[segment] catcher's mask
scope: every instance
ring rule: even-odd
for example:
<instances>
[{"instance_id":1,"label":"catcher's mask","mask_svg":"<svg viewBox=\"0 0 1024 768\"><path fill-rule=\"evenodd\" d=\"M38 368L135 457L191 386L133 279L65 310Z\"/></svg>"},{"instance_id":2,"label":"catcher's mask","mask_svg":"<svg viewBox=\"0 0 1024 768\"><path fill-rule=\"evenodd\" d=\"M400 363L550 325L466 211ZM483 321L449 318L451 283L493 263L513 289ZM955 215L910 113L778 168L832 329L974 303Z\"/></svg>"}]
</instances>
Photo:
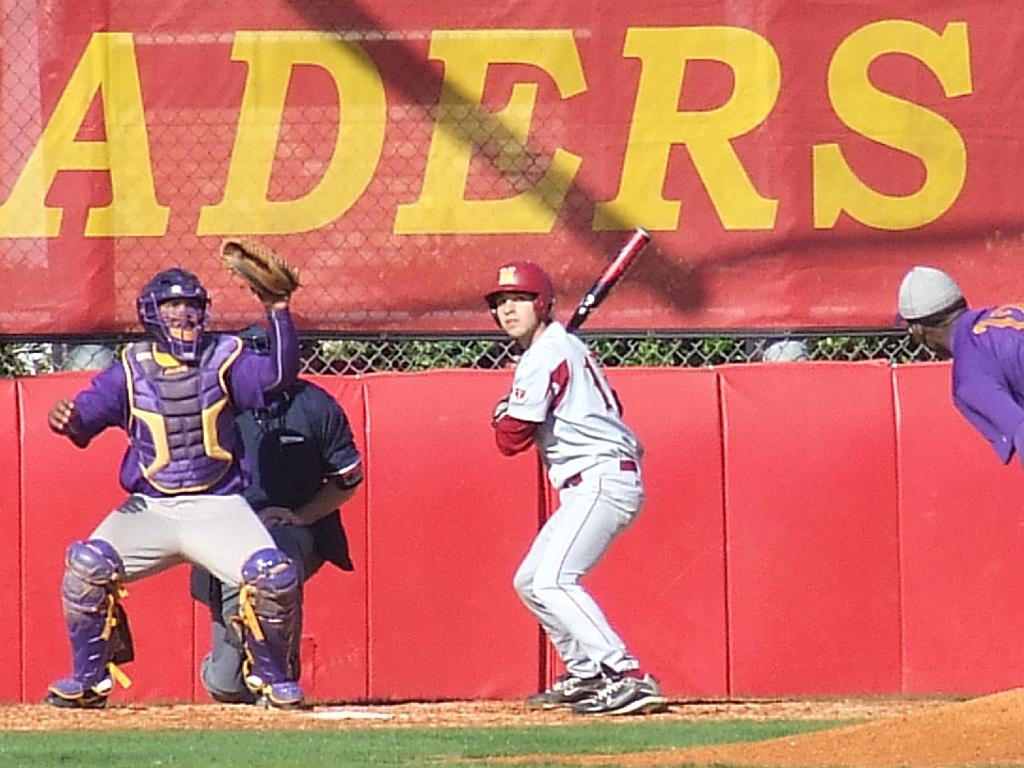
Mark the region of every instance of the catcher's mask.
<instances>
[{"instance_id":1,"label":"catcher's mask","mask_svg":"<svg viewBox=\"0 0 1024 768\"><path fill-rule=\"evenodd\" d=\"M144 286L137 300L138 317L143 326L177 359L190 362L198 359L202 346L202 339L207 317L207 311L210 301L204 287L195 275L181 268L173 268L159 272ZM187 301L188 305L178 320L172 325L165 320L159 306L165 302L179 299Z\"/></svg>"},{"instance_id":2,"label":"catcher's mask","mask_svg":"<svg viewBox=\"0 0 1024 768\"><path fill-rule=\"evenodd\" d=\"M502 293L518 292L534 294L534 307L538 317L544 322L550 322L554 298L554 288L550 276L541 268L530 261L516 261L504 265L498 268L496 280L485 297L494 320L500 325L497 314L498 300Z\"/></svg>"}]
</instances>

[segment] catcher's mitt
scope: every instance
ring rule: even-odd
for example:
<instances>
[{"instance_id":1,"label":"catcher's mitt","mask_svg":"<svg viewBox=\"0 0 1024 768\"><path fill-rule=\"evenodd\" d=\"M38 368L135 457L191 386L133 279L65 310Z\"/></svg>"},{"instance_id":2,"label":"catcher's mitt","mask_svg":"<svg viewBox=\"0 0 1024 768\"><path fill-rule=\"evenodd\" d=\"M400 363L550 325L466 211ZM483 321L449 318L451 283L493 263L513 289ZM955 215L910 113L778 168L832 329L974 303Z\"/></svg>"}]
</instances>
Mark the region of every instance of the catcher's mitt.
<instances>
[{"instance_id":1,"label":"catcher's mitt","mask_svg":"<svg viewBox=\"0 0 1024 768\"><path fill-rule=\"evenodd\" d=\"M221 245L221 255L226 267L240 276L262 301L267 302L287 300L300 285L298 270L285 262L270 248L264 244L248 239L226 239Z\"/></svg>"}]
</instances>

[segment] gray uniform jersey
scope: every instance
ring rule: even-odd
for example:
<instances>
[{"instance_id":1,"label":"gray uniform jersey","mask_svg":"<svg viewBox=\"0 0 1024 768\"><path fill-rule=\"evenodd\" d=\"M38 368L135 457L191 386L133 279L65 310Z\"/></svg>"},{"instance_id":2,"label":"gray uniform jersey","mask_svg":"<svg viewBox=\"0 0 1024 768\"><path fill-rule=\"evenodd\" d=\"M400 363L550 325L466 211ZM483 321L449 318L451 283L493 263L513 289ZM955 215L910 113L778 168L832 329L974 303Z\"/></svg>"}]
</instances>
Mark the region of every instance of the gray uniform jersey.
<instances>
[{"instance_id":1,"label":"gray uniform jersey","mask_svg":"<svg viewBox=\"0 0 1024 768\"><path fill-rule=\"evenodd\" d=\"M515 575L515 590L539 620L570 673L583 679L602 673L602 666L620 673L639 668L638 662L579 580L598 563L616 537L630 525L642 506L644 494L640 471L641 445L632 431L623 423L618 399L599 367L592 361L584 343L553 321L525 352L516 368L507 415L538 424L535 439L553 485L558 490L559 506L545 524Z\"/></svg>"}]
</instances>

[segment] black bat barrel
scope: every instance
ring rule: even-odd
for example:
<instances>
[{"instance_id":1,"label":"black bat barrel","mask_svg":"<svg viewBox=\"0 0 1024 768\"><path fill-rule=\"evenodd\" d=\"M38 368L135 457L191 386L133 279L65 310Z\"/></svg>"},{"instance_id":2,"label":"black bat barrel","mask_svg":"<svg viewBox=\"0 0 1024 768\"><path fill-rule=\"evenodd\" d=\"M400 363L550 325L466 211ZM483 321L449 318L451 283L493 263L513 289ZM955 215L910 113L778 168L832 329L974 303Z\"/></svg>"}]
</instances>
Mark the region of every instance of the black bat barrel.
<instances>
[{"instance_id":1,"label":"black bat barrel","mask_svg":"<svg viewBox=\"0 0 1024 768\"><path fill-rule=\"evenodd\" d=\"M637 228L627 242L620 250L615 259L606 267L598 278L581 300L567 324L567 329L573 331L579 328L594 309L601 304L611 289L621 278L636 257L650 241L651 237L644 229Z\"/></svg>"}]
</instances>

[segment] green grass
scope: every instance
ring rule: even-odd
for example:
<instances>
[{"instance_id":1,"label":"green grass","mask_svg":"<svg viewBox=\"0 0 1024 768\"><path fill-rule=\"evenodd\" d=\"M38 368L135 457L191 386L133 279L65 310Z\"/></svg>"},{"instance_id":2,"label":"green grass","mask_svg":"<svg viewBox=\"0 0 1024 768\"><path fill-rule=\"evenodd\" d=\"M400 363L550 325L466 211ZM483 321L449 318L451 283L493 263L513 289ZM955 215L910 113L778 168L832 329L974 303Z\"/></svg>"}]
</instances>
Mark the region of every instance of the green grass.
<instances>
[{"instance_id":1,"label":"green grass","mask_svg":"<svg viewBox=\"0 0 1024 768\"><path fill-rule=\"evenodd\" d=\"M14 732L0 733L0 765L4 768L101 768L278 768L417 767L442 768L468 765L473 761L492 756L626 752L715 743L760 740L837 725L829 722L793 721L658 722L638 721L530 728L479 728L383 729L292 731L226 731ZM552 763L535 761L522 764L522 768L539 768Z\"/></svg>"}]
</instances>

